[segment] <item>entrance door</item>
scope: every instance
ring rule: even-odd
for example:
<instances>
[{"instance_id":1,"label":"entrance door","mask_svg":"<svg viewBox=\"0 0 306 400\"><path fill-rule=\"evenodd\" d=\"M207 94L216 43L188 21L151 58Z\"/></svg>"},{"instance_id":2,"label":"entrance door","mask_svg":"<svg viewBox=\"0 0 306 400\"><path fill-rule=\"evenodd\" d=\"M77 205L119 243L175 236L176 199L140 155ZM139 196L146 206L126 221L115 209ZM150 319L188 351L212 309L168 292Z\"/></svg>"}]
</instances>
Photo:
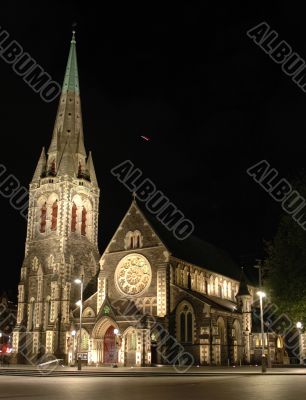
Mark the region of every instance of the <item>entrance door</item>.
<instances>
[{"instance_id":1,"label":"entrance door","mask_svg":"<svg viewBox=\"0 0 306 400\"><path fill-rule=\"evenodd\" d=\"M117 357L116 340L116 336L114 333L114 327L110 326L106 332L104 338L104 363L107 364L117 363Z\"/></svg>"}]
</instances>

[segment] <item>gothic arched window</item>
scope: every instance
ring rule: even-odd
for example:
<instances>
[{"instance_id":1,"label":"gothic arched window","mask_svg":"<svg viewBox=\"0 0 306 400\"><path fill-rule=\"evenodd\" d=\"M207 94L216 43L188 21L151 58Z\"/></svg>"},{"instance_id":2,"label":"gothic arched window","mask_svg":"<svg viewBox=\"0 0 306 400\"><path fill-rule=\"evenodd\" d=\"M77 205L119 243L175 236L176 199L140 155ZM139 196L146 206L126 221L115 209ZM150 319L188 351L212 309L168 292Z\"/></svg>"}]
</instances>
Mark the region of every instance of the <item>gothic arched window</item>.
<instances>
[{"instance_id":1,"label":"gothic arched window","mask_svg":"<svg viewBox=\"0 0 306 400\"><path fill-rule=\"evenodd\" d=\"M40 231L41 233L45 233L46 227L47 208L46 202L42 205L41 209L40 222Z\"/></svg>"},{"instance_id":2,"label":"gothic arched window","mask_svg":"<svg viewBox=\"0 0 306 400\"><path fill-rule=\"evenodd\" d=\"M189 343L192 343L192 339L193 327L192 313L190 312L188 312L187 315L187 340L185 340Z\"/></svg>"},{"instance_id":3,"label":"gothic arched window","mask_svg":"<svg viewBox=\"0 0 306 400\"><path fill-rule=\"evenodd\" d=\"M75 203L73 202L72 208L71 225L71 231L74 232L76 231L77 217L77 207Z\"/></svg>"},{"instance_id":4,"label":"gothic arched window","mask_svg":"<svg viewBox=\"0 0 306 400\"><path fill-rule=\"evenodd\" d=\"M177 331L179 334L179 338L178 338L181 343L193 343L194 339L194 314L192 306L188 303L184 301L178 306L176 315Z\"/></svg>"},{"instance_id":5,"label":"gothic arched window","mask_svg":"<svg viewBox=\"0 0 306 400\"><path fill-rule=\"evenodd\" d=\"M180 338L181 342L185 342L186 340L186 316L185 312L182 312L180 315Z\"/></svg>"},{"instance_id":6,"label":"gothic arched window","mask_svg":"<svg viewBox=\"0 0 306 400\"><path fill-rule=\"evenodd\" d=\"M136 247L139 248L140 248L140 237L139 233L136 237Z\"/></svg>"},{"instance_id":7,"label":"gothic arched window","mask_svg":"<svg viewBox=\"0 0 306 400\"><path fill-rule=\"evenodd\" d=\"M82 212L81 230L81 235L86 236L86 218L87 212L85 207L83 207Z\"/></svg>"},{"instance_id":8,"label":"gothic arched window","mask_svg":"<svg viewBox=\"0 0 306 400\"><path fill-rule=\"evenodd\" d=\"M52 206L51 223L51 230L56 230L57 228L57 224L58 208L58 203L56 199Z\"/></svg>"}]
</instances>

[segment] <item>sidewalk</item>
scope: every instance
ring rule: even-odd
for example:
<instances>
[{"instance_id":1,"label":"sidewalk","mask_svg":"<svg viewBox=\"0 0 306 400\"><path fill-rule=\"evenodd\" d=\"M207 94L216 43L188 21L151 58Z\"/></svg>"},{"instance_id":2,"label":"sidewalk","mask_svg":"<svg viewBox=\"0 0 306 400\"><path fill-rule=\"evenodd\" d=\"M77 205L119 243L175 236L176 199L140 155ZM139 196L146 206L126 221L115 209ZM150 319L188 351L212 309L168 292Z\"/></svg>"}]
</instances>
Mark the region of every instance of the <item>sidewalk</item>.
<instances>
[{"instance_id":1,"label":"sidewalk","mask_svg":"<svg viewBox=\"0 0 306 400\"><path fill-rule=\"evenodd\" d=\"M124 375L131 376L155 376L185 376L225 375L230 374L236 375L247 374L261 374L261 366L246 366L228 367L224 366L212 367L208 366L192 367L187 370L189 371L180 372L179 369L171 366L149 367L119 367L115 368L111 367L106 367L82 366L82 370L78 372L77 367L59 366L42 370L42 369L34 365L12 365L0 366L0 375L20 372L22 374L32 373L40 371L44 371L45 375L49 373L63 376L72 374L75 375L98 376L106 375L107 376L117 375L124 376ZM306 375L306 366L299 368L268 368L265 375Z\"/></svg>"}]
</instances>

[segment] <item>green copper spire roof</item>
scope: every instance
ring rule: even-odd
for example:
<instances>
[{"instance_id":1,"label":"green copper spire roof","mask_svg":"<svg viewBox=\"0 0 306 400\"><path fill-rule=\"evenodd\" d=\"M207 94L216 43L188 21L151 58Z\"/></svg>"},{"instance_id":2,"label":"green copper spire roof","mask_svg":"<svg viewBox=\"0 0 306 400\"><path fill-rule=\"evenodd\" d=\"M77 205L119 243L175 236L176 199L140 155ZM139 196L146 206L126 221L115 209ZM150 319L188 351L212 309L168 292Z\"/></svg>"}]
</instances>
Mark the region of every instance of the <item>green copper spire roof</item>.
<instances>
[{"instance_id":1,"label":"green copper spire roof","mask_svg":"<svg viewBox=\"0 0 306 400\"><path fill-rule=\"evenodd\" d=\"M56 176L67 176L82 179L90 178L93 185L97 186L98 184L96 179L92 157L87 157L84 141L82 117L77 62L75 32L73 32L63 85L50 146L48 150L48 158L46 168L47 172L55 169ZM87 168L89 173L89 177L87 175ZM43 157L40 163L43 164Z\"/></svg>"},{"instance_id":2,"label":"green copper spire roof","mask_svg":"<svg viewBox=\"0 0 306 400\"><path fill-rule=\"evenodd\" d=\"M69 91L79 93L79 82L78 73L77 60L76 49L75 30L74 32L73 30L72 35L73 33L71 42L69 55L67 64L66 69L65 76L62 89L62 93Z\"/></svg>"}]
</instances>

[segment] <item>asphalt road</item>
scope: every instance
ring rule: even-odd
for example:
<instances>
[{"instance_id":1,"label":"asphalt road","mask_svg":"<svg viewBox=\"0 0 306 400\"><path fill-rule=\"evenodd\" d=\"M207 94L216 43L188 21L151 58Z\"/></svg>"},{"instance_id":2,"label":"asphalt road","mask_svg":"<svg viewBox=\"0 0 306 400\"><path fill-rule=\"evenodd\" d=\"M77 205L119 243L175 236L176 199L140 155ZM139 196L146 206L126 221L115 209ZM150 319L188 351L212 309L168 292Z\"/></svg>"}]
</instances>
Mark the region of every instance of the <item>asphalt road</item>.
<instances>
[{"instance_id":1,"label":"asphalt road","mask_svg":"<svg viewBox=\"0 0 306 400\"><path fill-rule=\"evenodd\" d=\"M153 377L147 378L131 377L127 378L75 377L61 377L57 378L51 377L24 377L0 376L0 399L12 399L21 400L25 399L54 400L62 399L67 400L143 400L198 400L222 400L282 400L305 399L306 395L306 377L297 375L271 376L253 375L213 377Z\"/></svg>"}]
</instances>

